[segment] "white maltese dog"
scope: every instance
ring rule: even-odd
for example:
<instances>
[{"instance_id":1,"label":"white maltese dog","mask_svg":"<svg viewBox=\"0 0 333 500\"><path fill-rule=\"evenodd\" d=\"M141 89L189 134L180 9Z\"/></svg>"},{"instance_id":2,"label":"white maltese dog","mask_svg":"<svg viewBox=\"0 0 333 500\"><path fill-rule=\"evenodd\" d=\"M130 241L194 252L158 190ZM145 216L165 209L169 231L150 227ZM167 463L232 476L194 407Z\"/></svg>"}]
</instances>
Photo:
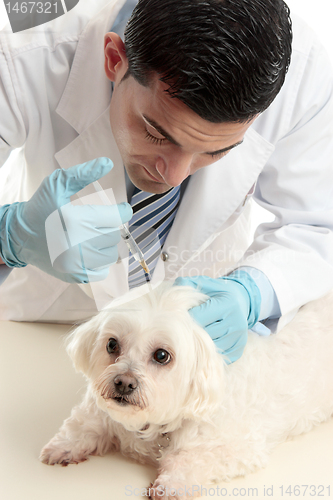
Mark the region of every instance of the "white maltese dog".
<instances>
[{"instance_id":1,"label":"white maltese dog","mask_svg":"<svg viewBox=\"0 0 333 500\"><path fill-rule=\"evenodd\" d=\"M71 336L67 348L77 370L83 372L88 381L88 388L82 404L74 408L58 433L42 450L40 460L45 463L67 465L84 461L91 455L103 455L110 451L119 451L141 463L158 467L158 477L149 490L150 498L181 498L198 495L198 485L207 485L248 473L267 464L269 454L275 446L288 438L308 431L315 425L328 419L333 413L333 322L332 295L305 305L291 323L276 335L261 337L251 331L243 356L235 363L227 366L210 337L190 316L188 309L205 301L208 297L189 287L177 287L164 283L154 291L120 305L116 303L76 329ZM133 297L134 289L126 298Z\"/></svg>"}]
</instances>

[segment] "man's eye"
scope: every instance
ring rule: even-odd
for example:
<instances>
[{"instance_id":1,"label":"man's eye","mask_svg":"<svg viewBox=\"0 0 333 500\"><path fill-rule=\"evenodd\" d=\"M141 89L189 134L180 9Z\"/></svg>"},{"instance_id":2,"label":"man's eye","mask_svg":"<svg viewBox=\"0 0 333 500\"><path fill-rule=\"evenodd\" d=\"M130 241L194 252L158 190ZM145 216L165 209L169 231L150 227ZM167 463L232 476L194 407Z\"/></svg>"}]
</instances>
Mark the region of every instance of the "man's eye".
<instances>
[{"instance_id":1,"label":"man's eye","mask_svg":"<svg viewBox=\"0 0 333 500\"><path fill-rule=\"evenodd\" d=\"M217 158L225 156L228 152L227 150L227 152L215 153L210 153L210 156L215 159L217 159Z\"/></svg>"},{"instance_id":2,"label":"man's eye","mask_svg":"<svg viewBox=\"0 0 333 500\"><path fill-rule=\"evenodd\" d=\"M165 141L167 140L164 138L158 138L154 136L151 134L146 130L146 138L155 144L159 145L163 144L164 140Z\"/></svg>"}]
</instances>

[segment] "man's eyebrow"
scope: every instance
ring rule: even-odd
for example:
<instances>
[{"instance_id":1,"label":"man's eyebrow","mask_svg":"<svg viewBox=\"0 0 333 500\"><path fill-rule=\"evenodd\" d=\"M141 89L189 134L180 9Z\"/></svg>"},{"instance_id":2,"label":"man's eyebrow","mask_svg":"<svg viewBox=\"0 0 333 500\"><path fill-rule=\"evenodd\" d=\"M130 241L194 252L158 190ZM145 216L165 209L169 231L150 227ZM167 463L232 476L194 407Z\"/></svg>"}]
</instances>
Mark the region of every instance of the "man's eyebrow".
<instances>
[{"instance_id":1,"label":"man's eyebrow","mask_svg":"<svg viewBox=\"0 0 333 500\"><path fill-rule=\"evenodd\" d=\"M146 116L147 115L142 115L145 121L154 128L170 142L175 145L179 147L181 147L181 145L157 123L152 119ZM220 150L219 150L212 152L207 152L203 154L210 155L218 155L228 151L243 143L243 140L240 141Z\"/></svg>"}]
</instances>

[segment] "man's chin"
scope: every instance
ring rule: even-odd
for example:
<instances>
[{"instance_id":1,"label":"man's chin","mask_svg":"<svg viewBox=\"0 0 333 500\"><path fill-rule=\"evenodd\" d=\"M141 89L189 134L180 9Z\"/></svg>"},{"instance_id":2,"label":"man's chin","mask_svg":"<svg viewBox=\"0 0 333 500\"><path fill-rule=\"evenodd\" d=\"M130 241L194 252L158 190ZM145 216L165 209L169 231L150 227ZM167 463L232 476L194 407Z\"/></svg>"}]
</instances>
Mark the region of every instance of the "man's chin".
<instances>
[{"instance_id":1,"label":"man's chin","mask_svg":"<svg viewBox=\"0 0 333 500\"><path fill-rule=\"evenodd\" d=\"M136 187L137 187L143 191L150 193L157 194L161 194L165 193L171 189L170 186L168 186L164 184L158 184L150 182L144 182L141 184L140 182L140 185L136 185Z\"/></svg>"}]
</instances>

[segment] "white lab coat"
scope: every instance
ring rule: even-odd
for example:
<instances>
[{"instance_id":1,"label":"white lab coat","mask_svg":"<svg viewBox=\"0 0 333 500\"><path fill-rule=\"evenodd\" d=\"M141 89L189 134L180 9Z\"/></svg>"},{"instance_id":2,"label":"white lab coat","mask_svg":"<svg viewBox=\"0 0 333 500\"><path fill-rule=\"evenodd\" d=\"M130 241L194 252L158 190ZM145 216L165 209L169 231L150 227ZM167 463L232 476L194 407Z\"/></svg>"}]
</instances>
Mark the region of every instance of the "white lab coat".
<instances>
[{"instance_id":1,"label":"white lab coat","mask_svg":"<svg viewBox=\"0 0 333 500\"><path fill-rule=\"evenodd\" d=\"M326 55L311 30L295 17L292 63L282 90L271 106L254 123L246 133L244 143L215 164L199 171L190 178L173 225L163 249L169 256L168 260L159 262L155 273L169 279L181 276L200 274L215 276L229 271L237 265L248 265L265 272L276 292L282 315L280 327L290 319L301 305L326 293L333 287L333 121L332 72ZM102 156L110 157L116 166L101 182L104 187L112 187L118 203L127 199L123 164L111 132L108 115L111 88L103 69L103 36L109 30L125 0L81 0L78 6L68 14L30 32L15 34L1 33L0 68L1 76L0 103L0 165L4 164L13 148L21 148L14 162L10 157L4 168L8 175L0 190L0 203L28 200L36 190L44 177L60 166L64 168ZM31 266L21 269L15 269L0 288L0 319L74 321L94 313L93 301L87 302L78 286L61 282ZM249 199L254 191L255 200L276 215L275 222L259 226L252 245L249 236ZM108 301L128 290L126 263L112 265L107 290ZM46 315L55 303L52 314Z\"/></svg>"}]
</instances>

